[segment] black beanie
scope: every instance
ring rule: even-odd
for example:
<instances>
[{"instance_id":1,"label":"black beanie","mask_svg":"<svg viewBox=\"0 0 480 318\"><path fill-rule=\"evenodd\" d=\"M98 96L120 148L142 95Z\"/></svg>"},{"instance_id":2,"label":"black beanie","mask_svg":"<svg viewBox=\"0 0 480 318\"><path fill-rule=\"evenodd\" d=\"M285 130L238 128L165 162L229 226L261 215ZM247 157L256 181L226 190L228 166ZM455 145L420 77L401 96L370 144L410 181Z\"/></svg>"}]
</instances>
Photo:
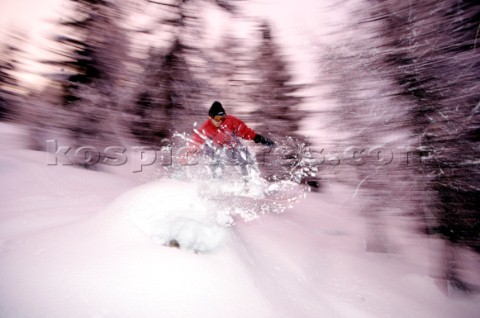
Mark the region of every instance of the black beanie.
<instances>
[{"instance_id":1,"label":"black beanie","mask_svg":"<svg viewBox=\"0 0 480 318\"><path fill-rule=\"evenodd\" d=\"M215 117L213 116L219 115L223 116L227 114L226 113L221 103L217 101L215 101L212 105L208 113L210 117Z\"/></svg>"}]
</instances>

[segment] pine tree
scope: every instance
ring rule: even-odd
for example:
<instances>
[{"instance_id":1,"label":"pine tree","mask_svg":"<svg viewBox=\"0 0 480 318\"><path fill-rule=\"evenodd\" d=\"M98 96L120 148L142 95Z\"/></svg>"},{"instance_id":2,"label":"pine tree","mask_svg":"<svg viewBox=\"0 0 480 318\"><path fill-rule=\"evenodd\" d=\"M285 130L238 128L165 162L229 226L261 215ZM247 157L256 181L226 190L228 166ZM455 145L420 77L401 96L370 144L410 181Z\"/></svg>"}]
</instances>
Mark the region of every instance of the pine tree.
<instances>
[{"instance_id":1,"label":"pine tree","mask_svg":"<svg viewBox=\"0 0 480 318\"><path fill-rule=\"evenodd\" d=\"M437 235L446 241L442 276L451 287L467 292L473 289L461 276L458 268L462 263L453 249L466 246L480 253L480 242L478 235L480 228L479 192L480 188L480 169L478 164L480 123L479 116L480 94L475 88L480 78L480 52L476 48L478 32L478 20L480 16L480 5L474 1L446 1L442 2L430 1L408 6L390 1L379 1L376 14L383 17L386 26L383 31L388 47L392 48L385 60L391 68L393 77L402 89L402 97L412 102L407 123L410 126L420 162L416 167L422 189L431 194L427 201L423 196L418 198L428 234Z\"/></svg>"},{"instance_id":2,"label":"pine tree","mask_svg":"<svg viewBox=\"0 0 480 318\"><path fill-rule=\"evenodd\" d=\"M253 69L257 70L255 79L257 80L253 89L252 98L256 106L257 106L252 114L252 119L257 125L257 130L262 132L269 133L276 137L297 136L297 132L300 127L300 120L304 117L305 112L301 110L300 105L303 99L298 95L300 86L292 84L293 77L288 70L288 66L284 58L280 53L280 49L276 44L270 25L266 21L260 26L261 38L261 42L258 51L259 53L252 65Z\"/></svg>"},{"instance_id":3,"label":"pine tree","mask_svg":"<svg viewBox=\"0 0 480 318\"><path fill-rule=\"evenodd\" d=\"M329 59L323 58L323 73L328 75L323 84L334 84L333 97L340 106L334 110L341 115L334 118L340 123L349 143L361 148L377 144L390 145L381 141L403 138L404 143L415 149L416 161L412 162L412 150L401 163L378 167L365 164L351 167L343 165L336 170L350 168L351 173L341 175L358 183L356 194L362 190L372 203L366 208L367 221L382 229L382 219L391 209L400 208L422 222L426 233L444 239L442 270L434 275L454 289L470 292L479 289L467 282L458 269L462 265L457 250L465 247L479 252L479 207L480 171L478 163L479 121L478 113L480 97L475 87L479 80L480 54L476 47L480 7L476 1L425 1L421 3L405 3L392 0L380 0L371 3L369 17L356 26L359 40L346 43L344 50L333 50ZM379 33L366 40L362 27Z\"/></svg>"},{"instance_id":4,"label":"pine tree","mask_svg":"<svg viewBox=\"0 0 480 318\"><path fill-rule=\"evenodd\" d=\"M13 114L17 111L17 105L19 97L19 84L14 74L18 67L18 54L19 50L16 46L5 44L0 54L0 119L4 119L11 118Z\"/></svg>"},{"instance_id":5,"label":"pine tree","mask_svg":"<svg viewBox=\"0 0 480 318\"><path fill-rule=\"evenodd\" d=\"M166 38L166 44L155 46L150 49L146 62L143 66L144 73L138 85L134 108L130 111L135 115L132 125L132 133L143 142L150 145L158 145L160 141L171 136L174 131L187 132L193 130L193 123L204 118L206 110L201 106L211 99L212 93L208 81L204 75L205 69L205 52L198 44L200 38L204 36L200 26L202 1L194 0L177 0L173 2L149 1L163 9L157 20L156 29L164 30L162 36ZM215 0L214 4L223 10L232 13L236 10L235 1L223 1ZM147 33L155 34L157 30L152 30Z\"/></svg>"},{"instance_id":6,"label":"pine tree","mask_svg":"<svg viewBox=\"0 0 480 318\"><path fill-rule=\"evenodd\" d=\"M384 65L379 59L381 53L378 44L378 35L374 34L375 27L352 20L349 29L355 29L356 33L352 36L343 35L342 41L321 49L319 63L320 83L324 89L328 87L329 108L322 110L323 121L330 132L335 132L334 137L330 135L322 139L326 160L321 166L321 175L327 177L330 173L341 182L351 185L354 190L354 197L363 197L365 203L361 211L366 220L366 249L370 252L389 252L393 247L387 228L387 221L391 213L396 210L401 203L398 198L405 197L403 191L413 183L405 177L406 173L393 153L406 133L402 125L406 111L402 109L395 97L391 96L392 81L388 79L388 74ZM366 19L360 13L356 12L357 19ZM394 105L398 105L398 109L392 109Z\"/></svg>"},{"instance_id":7,"label":"pine tree","mask_svg":"<svg viewBox=\"0 0 480 318\"><path fill-rule=\"evenodd\" d=\"M257 151L257 158L263 173L267 178L280 179L286 179L306 182L303 169L298 163L305 161L304 155L308 153L306 141L299 135L300 123L306 112L300 108L304 99L300 95L300 86L292 83L293 77L289 72L286 60L276 42L270 26L266 21L260 25L260 42L257 50L258 54L254 58L251 64L252 78L249 95L254 107L250 114L250 118L248 122L252 122L257 133L267 136L276 141L279 146L279 150L272 152L271 148L267 149L263 147Z\"/></svg>"},{"instance_id":8,"label":"pine tree","mask_svg":"<svg viewBox=\"0 0 480 318\"><path fill-rule=\"evenodd\" d=\"M61 68L63 77L59 82L63 89L62 106L70 115L65 124L65 128L69 131L70 138L75 142L77 147L98 145L100 149L114 141L118 141L119 133L118 113L122 112L123 85L126 71L124 63L127 59L128 43L126 32L120 25L122 18L121 12L117 5L112 2L104 0L71 0L73 7L73 16L60 24L67 29L67 33L56 38L63 49L57 53L63 58L58 61L49 61L48 63Z\"/></svg>"},{"instance_id":9,"label":"pine tree","mask_svg":"<svg viewBox=\"0 0 480 318\"><path fill-rule=\"evenodd\" d=\"M134 112L136 119L132 124L132 131L137 138L147 144L153 145L158 144L164 139L170 137L175 130L180 132L192 129L192 118L195 114L194 109L197 104L200 93L199 85L186 60L186 48L177 38L165 54L157 49L150 52L145 69L144 79L141 83L141 91L137 97Z\"/></svg>"},{"instance_id":10,"label":"pine tree","mask_svg":"<svg viewBox=\"0 0 480 318\"><path fill-rule=\"evenodd\" d=\"M252 65L255 57L251 54L253 47L248 45L245 40L237 37L227 32L218 46L208 52L207 60L209 67L205 71L205 77L211 77L210 81L212 100L220 100L228 109L229 113L242 117L248 118L251 111L250 106L252 103L251 92L256 86L256 82L254 78L257 70L253 69Z\"/></svg>"}]
</instances>

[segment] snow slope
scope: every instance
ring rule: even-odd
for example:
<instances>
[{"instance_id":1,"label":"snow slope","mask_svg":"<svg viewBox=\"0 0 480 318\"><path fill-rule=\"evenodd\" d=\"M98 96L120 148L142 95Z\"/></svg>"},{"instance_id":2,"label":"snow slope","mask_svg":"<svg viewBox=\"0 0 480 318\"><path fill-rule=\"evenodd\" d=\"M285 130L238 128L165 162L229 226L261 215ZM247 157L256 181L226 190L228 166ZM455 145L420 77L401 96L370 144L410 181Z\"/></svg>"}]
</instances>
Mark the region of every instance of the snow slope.
<instances>
[{"instance_id":1,"label":"snow slope","mask_svg":"<svg viewBox=\"0 0 480 318\"><path fill-rule=\"evenodd\" d=\"M0 153L0 317L231 317L437 317L478 318L479 303L477 298L450 299L441 293L430 277L425 255L429 243L413 235L402 237L403 246L415 246L407 259L403 254L373 254L364 252L364 220L358 215L362 202L352 197L353 189L334 184L325 187L324 193L312 194L284 214L270 214L250 222L240 222L229 228L210 226L215 216L208 203L197 196L194 185L160 179L143 185L136 179L60 166L47 166L44 153L18 149L18 134L2 126L4 139ZM183 238L186 247L201 246L209 253L194 253L190 250L165 247L161 243L172 237Z\"/></svg>"}]
</instances>

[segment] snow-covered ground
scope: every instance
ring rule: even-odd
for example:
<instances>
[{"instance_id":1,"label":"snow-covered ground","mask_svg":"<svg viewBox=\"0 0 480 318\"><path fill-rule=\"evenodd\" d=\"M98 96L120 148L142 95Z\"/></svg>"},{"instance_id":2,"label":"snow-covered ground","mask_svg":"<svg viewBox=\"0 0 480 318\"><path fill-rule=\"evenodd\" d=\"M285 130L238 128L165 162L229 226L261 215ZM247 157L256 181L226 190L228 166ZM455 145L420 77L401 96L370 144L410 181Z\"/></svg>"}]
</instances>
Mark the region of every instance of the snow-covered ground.
<instances>
[{"instance_id":1,"label":"snow-covered ground","mask_svg":"<svg viewBox=\"0 0 480 318\"><path fill-rule=\"evenodd\" d=\"M24 134L21 129L1 124L2 144L0 148L0 318L22 317L115 317L330 317L360 318L365 317L454 317L477 318L480 307L479 298L447 298L432 280L429 250L430 242L404 230L397 230L394 239L398 249L397 254L377 254L365 252L365 220L358 214L363 203L353 195L354 190L338 184L326 184L321 193L311 193L302 201L282 214L269 214L250 222L238 221L232 228L209 226L209 218L215 211L196 194L195 185L168 180L156 180L145 183L139 179L63 166L48 166L46 153L24 150ZM170 235L181 237L192 244L202 244L210 252L200 253L163 246L159 240ZM134 221L140 215L154 224L147 230Z\"/></svg>"}]
</instances>

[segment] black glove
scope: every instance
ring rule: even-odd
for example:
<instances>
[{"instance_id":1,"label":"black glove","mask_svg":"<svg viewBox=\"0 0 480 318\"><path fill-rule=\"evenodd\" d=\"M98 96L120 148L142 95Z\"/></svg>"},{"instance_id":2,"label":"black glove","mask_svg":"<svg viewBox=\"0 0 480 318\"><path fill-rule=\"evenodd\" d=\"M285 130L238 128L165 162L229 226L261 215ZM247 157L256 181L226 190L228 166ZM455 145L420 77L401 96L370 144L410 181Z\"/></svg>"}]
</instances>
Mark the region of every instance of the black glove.
<instances>
[{"instance_id":1,"label":"black glove","mask_svg":"<svg viewBox=\"0 0 480 318\"><path fill-rule=\"evenodd\" d=\"M256 134L254 138L254 142L256 143L260 143L267 146L271 147L275 146L275 143L273 141L258 134Z\"/></svg>"}]
</instances>

